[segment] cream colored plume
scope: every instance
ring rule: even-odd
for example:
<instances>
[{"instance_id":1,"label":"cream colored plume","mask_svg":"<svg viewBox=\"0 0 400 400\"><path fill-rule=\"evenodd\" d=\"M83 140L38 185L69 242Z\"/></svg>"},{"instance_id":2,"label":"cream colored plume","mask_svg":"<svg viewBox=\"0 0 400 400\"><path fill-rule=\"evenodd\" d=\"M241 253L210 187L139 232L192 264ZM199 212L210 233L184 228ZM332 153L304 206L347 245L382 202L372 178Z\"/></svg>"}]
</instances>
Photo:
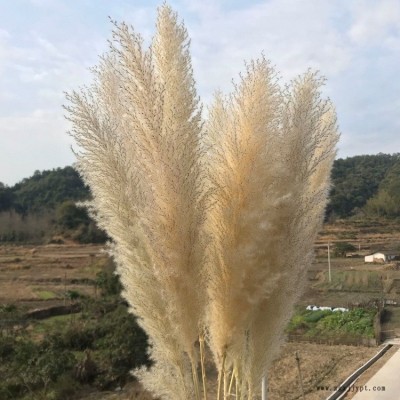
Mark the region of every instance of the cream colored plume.
<instances>
[{"instance_id":1,"label":"cream colored plume","mask_svg":"<svg viewBox=\"0 0 400 400\"><path fill-rule=\"evenodd\" d=\"M321 78L309 72L295 80L289 88L282 89L275 70L265 58L251 61L230 95L217 94L204 123L193 77L187 31L170 7L165 4L159 8L155 36L149 48L144 48L142 37L126 24L113 22L114 29L109 51L93 70L94 80L92 86L67 94L67 114L77 146L78 169L91 190L93 198L88 206L98 225L106 231L111 239L109 251L116 261L124 289L123 294L150 339L153 368L133 372L158 398L175 400L204 399L214 382L206 376L205 357L208 348L212 355L218 374L217 398L256 399L261 380L278 351L284 327L300 293L306 270L312 259L312 246L321 224L329 188L329 177L338 138L335 112L331 103L320 99Z\"/></svg>"}]
</instances>

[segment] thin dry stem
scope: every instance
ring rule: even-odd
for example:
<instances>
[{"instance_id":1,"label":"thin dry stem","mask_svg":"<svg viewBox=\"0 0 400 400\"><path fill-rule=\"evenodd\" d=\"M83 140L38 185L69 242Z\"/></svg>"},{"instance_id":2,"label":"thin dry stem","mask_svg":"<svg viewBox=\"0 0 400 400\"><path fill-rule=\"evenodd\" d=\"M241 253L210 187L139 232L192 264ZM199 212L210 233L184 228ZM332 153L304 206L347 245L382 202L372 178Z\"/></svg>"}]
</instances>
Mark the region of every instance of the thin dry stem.
<instances>
[{"instance_id":1,"label":"thin dry stem","mask_svg":"<svg viewBox=\"0 0 400 400\"><path fill-rule=\"evenodd\" d=\"M218 372L218 381L217 396L217 400L220 400L221 398L221 393L224 398L223 387L223 382L225 378L225 367L226 357L226 353L224 353L222 357L222 361L220 370Z\"/></svg>"},{"instance_id":2,"label":"thin dry stem","mask_svg":"<svg viewBox=\"0 0 400 400\"><path fill-rule=\"evenodd\" d=\"M204 334L199 335L200 354L201 370L202 375L203 395L204 400L207 400L207 381L205 367L205 341Z\"/></svg>"}]
</instances>

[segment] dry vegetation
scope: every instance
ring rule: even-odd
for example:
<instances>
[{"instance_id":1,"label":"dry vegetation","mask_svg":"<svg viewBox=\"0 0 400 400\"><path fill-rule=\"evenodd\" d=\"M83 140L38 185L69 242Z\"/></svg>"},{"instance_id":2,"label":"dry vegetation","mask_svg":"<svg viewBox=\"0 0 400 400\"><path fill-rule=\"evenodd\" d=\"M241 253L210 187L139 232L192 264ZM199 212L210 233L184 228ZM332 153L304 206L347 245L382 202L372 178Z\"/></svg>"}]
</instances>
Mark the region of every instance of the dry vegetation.
<instances>
[{"instance_id":1,"label":"dry vegetation","mask_svg":"<svg viewBox=\"0 0 400 400\"><path fill-rule=\"evenodd\" d=\"M34 305L38 305L45 302L47 305L60 303L64 298L64 293L68 290L91 296L95 294L94 280L96 273L100 271L108 257L102 252L102 247L97 245L47 245L45 246L0 246L0 304L17 302L30 304L30 308Z\"/></svg>"},{"instance_id":2,"label":"dry vegetation","mask_svg":"<svg viewBox=\"0 0 400 400\"><path fill-rule=\"evenodd\" d=\"M93 85L67 94L66 117L72 124L71 134L80 150L77 154L77 168L93 195L89 206L94 219L113 241L110 251L116 262L124 289L122 294L151 340L151 357L154 363L151 371L142 370L136 374L145 387L165 399L199 399L206 395L207 381L203 363L205 342L213 355L212 359L218 372L217 398L227 399L229 382L233 382L236 397L253 399L280 343L281 334L304 282L306 269L312 260L312 246L321 225L329 189L330 173L339 137L335 109L329 99L322 98L323 79L316 72L308 71L284 86L275 70L264 57L248 62L230 94L217 94L204 121L193 78L187 30L170 7L165 4L159 8L155 35L149 48L145 48L141 36L125 23L115 23L109 50L93 71Z\"/></svg>"}]
</instances>

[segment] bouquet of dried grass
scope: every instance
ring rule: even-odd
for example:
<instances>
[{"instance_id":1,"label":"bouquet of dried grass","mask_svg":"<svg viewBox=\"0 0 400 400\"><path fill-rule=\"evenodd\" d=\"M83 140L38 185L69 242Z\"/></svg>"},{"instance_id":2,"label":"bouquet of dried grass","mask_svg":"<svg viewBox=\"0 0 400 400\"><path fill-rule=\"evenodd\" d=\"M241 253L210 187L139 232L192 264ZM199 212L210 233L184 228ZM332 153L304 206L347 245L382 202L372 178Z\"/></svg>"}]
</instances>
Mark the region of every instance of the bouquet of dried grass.
<instances>
[{"instance_id":1,"label":"bouquet of dried grass","mask_svg":"<svg viewBox=\"0 0 400 400\"><path fill-rule=\"evenodd\" d=\"M306 269L312 258L312 246L321 223L329 187L329 177L338 138L335 111L329 100L321 100L319 90L324 81L309 71L283 90L272 66L263 58L250 62L231 95L217 94L204 123L192 71L187 31L170 7L164 4L159 10L155 37L150 47L145 49L140 35L127 25L114 22L113 38L108 52L93 71L95 79L90 87L68 94L67 117L72 123L72 133L80 150L77 154L79 172L92 190L93 200L87 205L98 224L113 240L108 249L116 261L127 301L151 340L151 356L155 363L150 370L134 371L145 387L161 398L182 400L207 398L208 384L204 360L206 346L211 350L218 375L217 398L253 399L258 394L260 383L279 347L284 326L301 291Z\"/></svg>"}]
</instances>

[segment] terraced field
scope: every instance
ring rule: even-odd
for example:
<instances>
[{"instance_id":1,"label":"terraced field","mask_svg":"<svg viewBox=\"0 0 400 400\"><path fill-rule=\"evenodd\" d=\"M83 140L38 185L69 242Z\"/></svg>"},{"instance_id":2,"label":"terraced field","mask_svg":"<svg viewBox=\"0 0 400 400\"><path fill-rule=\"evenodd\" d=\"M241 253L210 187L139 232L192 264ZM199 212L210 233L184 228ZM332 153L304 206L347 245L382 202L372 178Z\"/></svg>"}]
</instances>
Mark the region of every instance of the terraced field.
<instances>
[{"instance_id":1,"label":"terraced field","mask_svg":"<svg viewBox=\"0 0 400 400\"><path fill-rule=\"evenodd\" d=\"M107 256L103 252L103 247L95 245L47 245L34 247L30 246L0 246L0 304L17 302L33 306L44 304L53 305L62 303L65 299L65 294L69 291L92 296L96 294L94 280L99 271L107 260Z\"/></svg>"}]
</instances>

